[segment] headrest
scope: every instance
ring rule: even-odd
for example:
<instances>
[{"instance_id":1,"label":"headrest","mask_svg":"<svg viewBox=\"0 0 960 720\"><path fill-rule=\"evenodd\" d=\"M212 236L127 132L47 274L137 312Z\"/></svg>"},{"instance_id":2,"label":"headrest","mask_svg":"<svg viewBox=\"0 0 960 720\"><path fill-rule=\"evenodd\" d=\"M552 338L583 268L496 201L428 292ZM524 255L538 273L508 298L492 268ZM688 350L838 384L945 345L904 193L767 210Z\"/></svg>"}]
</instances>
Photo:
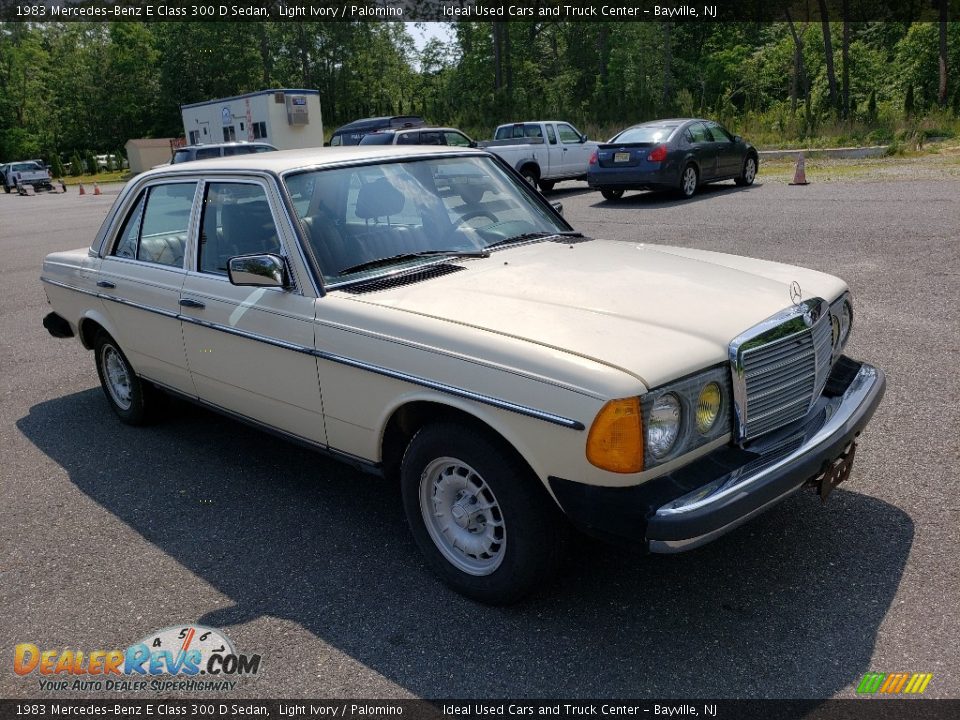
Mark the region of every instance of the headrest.
<instances>
[{"instance_id":1,"label":"headrest","mask_svg":"<svg viewBox=\"0 0 960 720\"><path fill-rule=\"evenodd\" d=\"M395 215L402 211L405 199L403 194L393 186L387 178L383 177L362 186L358 193L355 211L357 217L363 219L370 219Z\"/></svg>"}]
</instances>

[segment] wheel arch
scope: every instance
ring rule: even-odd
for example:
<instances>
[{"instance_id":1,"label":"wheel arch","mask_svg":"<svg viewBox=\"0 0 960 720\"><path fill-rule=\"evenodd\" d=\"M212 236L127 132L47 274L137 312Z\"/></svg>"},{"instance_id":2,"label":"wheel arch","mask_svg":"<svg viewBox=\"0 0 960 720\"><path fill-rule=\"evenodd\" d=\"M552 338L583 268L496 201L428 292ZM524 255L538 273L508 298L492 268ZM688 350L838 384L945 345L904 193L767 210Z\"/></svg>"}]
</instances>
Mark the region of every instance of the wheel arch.
<instances>
[{"instance_id":1,"label":"wheel arch","mask_svg":"<svg viewBox=\"0 0 960 720\"><path fill-rule=\"evenodd\" d=\"M105 332L115 339L117 339L112 325L107 318L96 312L90 312L81 317L78 323L78 330L77 335L83 347L88 350L93 350L96 336L101 331Z\"/></svg>"},{"instance_id":2,"label":"wheel arch","mask_svg":"<svg viewBox=\"0 0 960 720\"><path fill-rule=\"evenodd\" d=\"M529 470L534 477L540 478L533 464L528 460L529 450L518 443L496 418L495 413L477 412L478 408L459 403L454 399L440 398L427 395L419 395L405 398L386 413L381 432L379 445L381 466L385 477L398 479L400 466L404 452L417 431L426 425L435 422L447 422L468 426L486 434L501 445ZM549 494L549 487L541 481Z\"/></svg>"},{"instance_id":3,"label":"wheel arch","mask_svg":"<svg viewBox=\"0 0 960 720\"><path fill-rule=\"evenodd\" d=\"M528 159L524 159L518 163L516 168L518 173L523 174L525 170L531 170L538 182L541 176L540 166L536 160Z\"/></svg>"}]
</instances>

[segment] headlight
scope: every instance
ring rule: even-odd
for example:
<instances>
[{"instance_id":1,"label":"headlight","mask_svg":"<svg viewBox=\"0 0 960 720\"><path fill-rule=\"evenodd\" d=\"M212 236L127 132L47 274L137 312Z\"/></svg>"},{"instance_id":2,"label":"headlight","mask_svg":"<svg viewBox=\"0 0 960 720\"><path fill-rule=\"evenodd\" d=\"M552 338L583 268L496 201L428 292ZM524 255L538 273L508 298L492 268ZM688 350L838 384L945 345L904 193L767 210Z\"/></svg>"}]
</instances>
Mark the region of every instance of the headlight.
<instances>
[{"instance_id":1,"label":"headlight","mask_svg":"<svg viewBox=\"0 0 960 720\"><path fill-rule=\"evenodd\" d=\"M830 308L830 315L834 358L839 356L849 338L853 319L852 303L849 293L844 293L841 298L832 304Z\"/></svg>"},{"instance_id":2,"label":"headlight","mask_svg":"<svg viewBox=\"0 0 960 720\"><path fill-rule=\"evenodd\" d=\"M646 444L654 458L660 459L667 455L675 445L681 429L682 411L679 398L672 393L667 393L658 397L651 408L648 420L646 439Z\"/></svg>"},{"instance_id":3,"label":"headlight","mask_svg":"<svg viewBox=\"0 0 960 720\"><path fill-rule=\"evenodd\" d=\"M696 425L698 432L702 435L708 433L716 423L719 416L721 404L721 390L718 382L711 382L704 386L699 395L696 408Z\"/></svg>"}]
</instances>

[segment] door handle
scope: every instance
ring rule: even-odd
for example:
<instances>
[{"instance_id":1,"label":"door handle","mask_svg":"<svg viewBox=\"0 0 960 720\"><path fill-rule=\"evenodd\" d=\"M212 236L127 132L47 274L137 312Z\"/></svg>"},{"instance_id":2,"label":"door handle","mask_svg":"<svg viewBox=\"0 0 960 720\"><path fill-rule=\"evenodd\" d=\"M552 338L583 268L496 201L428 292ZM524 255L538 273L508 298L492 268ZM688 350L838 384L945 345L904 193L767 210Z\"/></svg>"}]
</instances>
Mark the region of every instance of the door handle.
<instances>
[{"instance_id":1,"label":"door handle","mask_svg":"<svg viewBox=\"0 0 960 720\"><path fill-rule=\"evenodd\" d=\"M193 308L197 309L201 309L205 308L205 304L201 302L188 298L183 298L179 300L179 305L183 307Z\"/></svg>"},{"instance_id":2,"label":"door handle","mask_svg":"<svg viewBox=\"0 0 960 720\"><path fill-rule=\"evenodd\" d=\"M101 288L109 289L113 289L116 287L114 283L105 280L97 281L97 286Z\"/></svg>"}]
</instances>

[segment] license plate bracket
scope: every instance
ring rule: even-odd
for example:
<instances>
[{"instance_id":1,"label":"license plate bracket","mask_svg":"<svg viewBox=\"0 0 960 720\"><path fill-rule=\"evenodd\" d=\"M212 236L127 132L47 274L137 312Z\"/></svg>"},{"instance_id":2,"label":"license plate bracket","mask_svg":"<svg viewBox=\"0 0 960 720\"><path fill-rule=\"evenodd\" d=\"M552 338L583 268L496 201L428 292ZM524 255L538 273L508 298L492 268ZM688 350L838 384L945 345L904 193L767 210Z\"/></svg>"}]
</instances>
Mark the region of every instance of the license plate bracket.
<instances>
[{"instance_id":1,"label":"license plate bracket","mask_svg":"<svg viewBox=\"0 0 960 720\"><path fill-rule=\"evenodd\" d=\"M624 163L630 161L630 152L616 152L614 155L614 162L619 163Z\"/></svg>"},{"instance_id":2,"label":"license plate bracket","mask_svg":"<svg viewBox=\"0 0 960 720\"><path fill-rule=\"evenodd\" d=\"M840 456L827 464L820 476L814 480L818 495L824 504L832 490L848 479L852 470L856 449L856 442L851 442Z\"/></svg>"}]
</instances>

